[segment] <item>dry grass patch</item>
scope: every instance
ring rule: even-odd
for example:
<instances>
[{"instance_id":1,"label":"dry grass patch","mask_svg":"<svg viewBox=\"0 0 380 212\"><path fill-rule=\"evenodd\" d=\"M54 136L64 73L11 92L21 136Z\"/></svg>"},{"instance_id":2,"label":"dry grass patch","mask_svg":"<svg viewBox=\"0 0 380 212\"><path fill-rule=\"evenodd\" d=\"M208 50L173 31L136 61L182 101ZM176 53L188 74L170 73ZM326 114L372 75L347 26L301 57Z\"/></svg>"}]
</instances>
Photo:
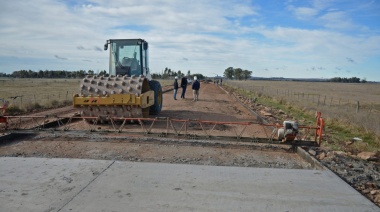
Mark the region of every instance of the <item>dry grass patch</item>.
<instances>
[{"instance_id":1,"label":"dry grass patch","mask_svg":"<svg viewBox=\"0 0 380 212\"><path fill-rule=\"evenodd\" d=\"M0 78L0 98L3 98L9 101L11 106L19 108L20 110L29 111L43 107L49 108L67 104L67 103L72 101L72 95L79 92L80 79L20 79L18 78L14 79L4 78Z\"/></svg>"},{"instance_id":2,"label":"dry grass patch","mask_svg":"<svg viewBox=\"0 0 380 212\"><path fill-rule=\"evenodd\" d=\"M327 123L325 129L327 134L325 143L335 149L355 151L376 151L380 150L380 111L378 107L380 104L380 84L354 84L332 83L306 82L274 81L227 81L225 84L239 89L241 94L251 98L258 98L259 103L285 111L294 117L309 117L308 120L313 123L313 114L317 111L321 111ZM362 139L362 142L353 143L354 145L349 144L353 137L358 137ZM360 108L357 111L357 104L358 100Z\"/></svg>"}]
</instances>

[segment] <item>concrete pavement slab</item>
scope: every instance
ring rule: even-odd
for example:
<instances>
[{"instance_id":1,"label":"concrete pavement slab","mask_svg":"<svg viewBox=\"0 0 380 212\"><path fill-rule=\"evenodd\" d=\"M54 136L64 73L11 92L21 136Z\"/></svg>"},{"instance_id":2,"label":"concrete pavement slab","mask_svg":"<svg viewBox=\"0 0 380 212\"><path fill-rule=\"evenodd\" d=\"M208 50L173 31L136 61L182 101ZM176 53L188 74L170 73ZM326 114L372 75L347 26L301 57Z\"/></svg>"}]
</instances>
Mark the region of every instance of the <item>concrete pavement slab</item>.
<instances>
[{"instance_id":1,"label":"concrete pavement slab","mask_svg":"<svg viewBox=\"0 0 380 212\"><path fill-rule=\"evenodd\" d=\"M116 162L80 194L64 207L62 211L379 211L378 207L368 200L331 172L327 171L309 170L254 168L192 165L124 162Z\"/></svg>"},{"instance_id":2,"label":"concrete pavement slab","mask_svg":"<svg viewBox=\"0 0 380 212\"><path fill-rule=\"evenodd\" d=\"M331 172L322 170L277 169L261 168L231 167L155 163L68 159L16 158L0 158L0 211L63 211L67 212L120 211L379 211L379 208Z\"/></svg>"},{"instance_id":3,"label":"concrete pavement slab","mask_svg":"<svg viewBox=\"0 0 380 212\"><path fill-rule=\"evenodd\" d=\"M0 160L0 212L25 212L38 212L57 211L62 208L65 204L69 202L84 188L104 171L113 161L80 160L74 159L57 159L35 158L12 158L2 157Z\"/></svg>"}]
</instances>

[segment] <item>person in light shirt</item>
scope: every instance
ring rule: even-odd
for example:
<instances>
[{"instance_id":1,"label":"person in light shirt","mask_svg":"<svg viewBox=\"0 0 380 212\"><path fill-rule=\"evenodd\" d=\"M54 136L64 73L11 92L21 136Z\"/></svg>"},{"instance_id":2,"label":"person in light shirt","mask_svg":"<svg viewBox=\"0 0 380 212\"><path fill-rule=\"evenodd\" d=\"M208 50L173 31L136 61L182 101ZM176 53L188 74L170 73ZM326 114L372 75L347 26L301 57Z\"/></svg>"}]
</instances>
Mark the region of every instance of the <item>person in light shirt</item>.
<instances>
[{"instance_id":1,"label":"person in light shirt","mask_svg":"<svg viewBox=\"0 0 380 212\"><path fill-rule=\"evenodd\" d=\"M194 82L192 83L193 97L193 101L198 101L199 93L200 86L200 82L198 81L196 76L194 76Z\"/></svg>"}]
</instances>

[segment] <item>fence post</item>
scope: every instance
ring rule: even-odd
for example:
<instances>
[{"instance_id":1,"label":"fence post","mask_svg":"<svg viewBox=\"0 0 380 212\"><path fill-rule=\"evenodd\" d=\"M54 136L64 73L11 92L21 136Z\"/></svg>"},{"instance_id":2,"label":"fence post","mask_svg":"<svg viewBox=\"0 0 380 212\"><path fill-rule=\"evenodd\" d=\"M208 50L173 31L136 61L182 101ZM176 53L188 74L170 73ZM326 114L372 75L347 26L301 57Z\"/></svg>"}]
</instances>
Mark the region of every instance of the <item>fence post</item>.
<instances>
[{"instance_id":1,"label":"fence post","mask_svg":"<svg viewBox=\"0 0 380 212\"><path fill-rule=\"evenodd\" d=\"M324 103L322 104L326 105L326 96L324 96Z\"/></svg>"},{"instance_id":2,"label":"fence post","mask_svg":"<svg viewBox=\"0 0 380 212\"><path fill-rule=\"evenodd\" d=\"M330 104L330 108L332 105L333 97L331 97Z\"/></svg>"},{"instance_id":3,"label":"fence post","mask_svg":"<svg viewBox=\"0 0 380 212\"><path fill-rule=\"evenodd\" d=\"M319 106L320 100L320 95L318 95L318 101L317 105Z\"/></svg>"},{"instance_id":4,"label":"fence post","mask_svg":"<svg viewBox=\"0 0 380 212\"><path fill-rule=\"evenodd\" d=\"M66 97L66 102L68 97L68 92L67 90Z\"/></svg>"},{"instance_id":5,"label":"fence post","mask_svg":"<svg viewBox=\"0 0 380 212\"><path fill-rule=\"evenodd\" d=\"M359 111L360 105L359 101L357 101L356 113L360 112Z\"/></svg>"}]
</instances>

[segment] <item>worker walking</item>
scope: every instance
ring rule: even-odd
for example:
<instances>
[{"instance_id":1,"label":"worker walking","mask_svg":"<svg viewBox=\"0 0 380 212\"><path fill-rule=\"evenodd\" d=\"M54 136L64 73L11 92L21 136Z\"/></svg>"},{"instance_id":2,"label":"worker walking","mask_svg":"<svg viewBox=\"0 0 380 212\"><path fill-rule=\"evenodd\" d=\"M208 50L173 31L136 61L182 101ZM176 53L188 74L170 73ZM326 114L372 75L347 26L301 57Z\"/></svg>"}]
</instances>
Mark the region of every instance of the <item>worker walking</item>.
<instances>
[{"instance_id":1,"label":"worker walking","mask_svg":"<svg viewBox=\"0 0 380 212\"><path fill-rule=\"evenodd\" d=\"M174 86L174 100L178 100L176 98L177 92L179 87L178 83L177 79L178 81L178 77L176 76L175 75Z\"/></svg>"},{"instance_id":2,"label":"worker walking","mask_svg":"<svg viewBox=\"0 0 380 212\"><path fill-rule=\"evenodd\" d=\"M196 76L194 76L194 81L192 85L193 95L193 101L198 101L199 93L200 85L199 81L198 81Z\"/></svg>"},{"instance_id":3,"label":"worker walking","mask_svg":"<svg viewBox=\"0 0 380 212\"><path fill-rule=\"evenodd\" d=\"M185 99L185 95L188 82L186 77L183 77L181 80L181 84L180 86L182 87L182 91L181 98Z\"/></svg>"}]
</instances>

